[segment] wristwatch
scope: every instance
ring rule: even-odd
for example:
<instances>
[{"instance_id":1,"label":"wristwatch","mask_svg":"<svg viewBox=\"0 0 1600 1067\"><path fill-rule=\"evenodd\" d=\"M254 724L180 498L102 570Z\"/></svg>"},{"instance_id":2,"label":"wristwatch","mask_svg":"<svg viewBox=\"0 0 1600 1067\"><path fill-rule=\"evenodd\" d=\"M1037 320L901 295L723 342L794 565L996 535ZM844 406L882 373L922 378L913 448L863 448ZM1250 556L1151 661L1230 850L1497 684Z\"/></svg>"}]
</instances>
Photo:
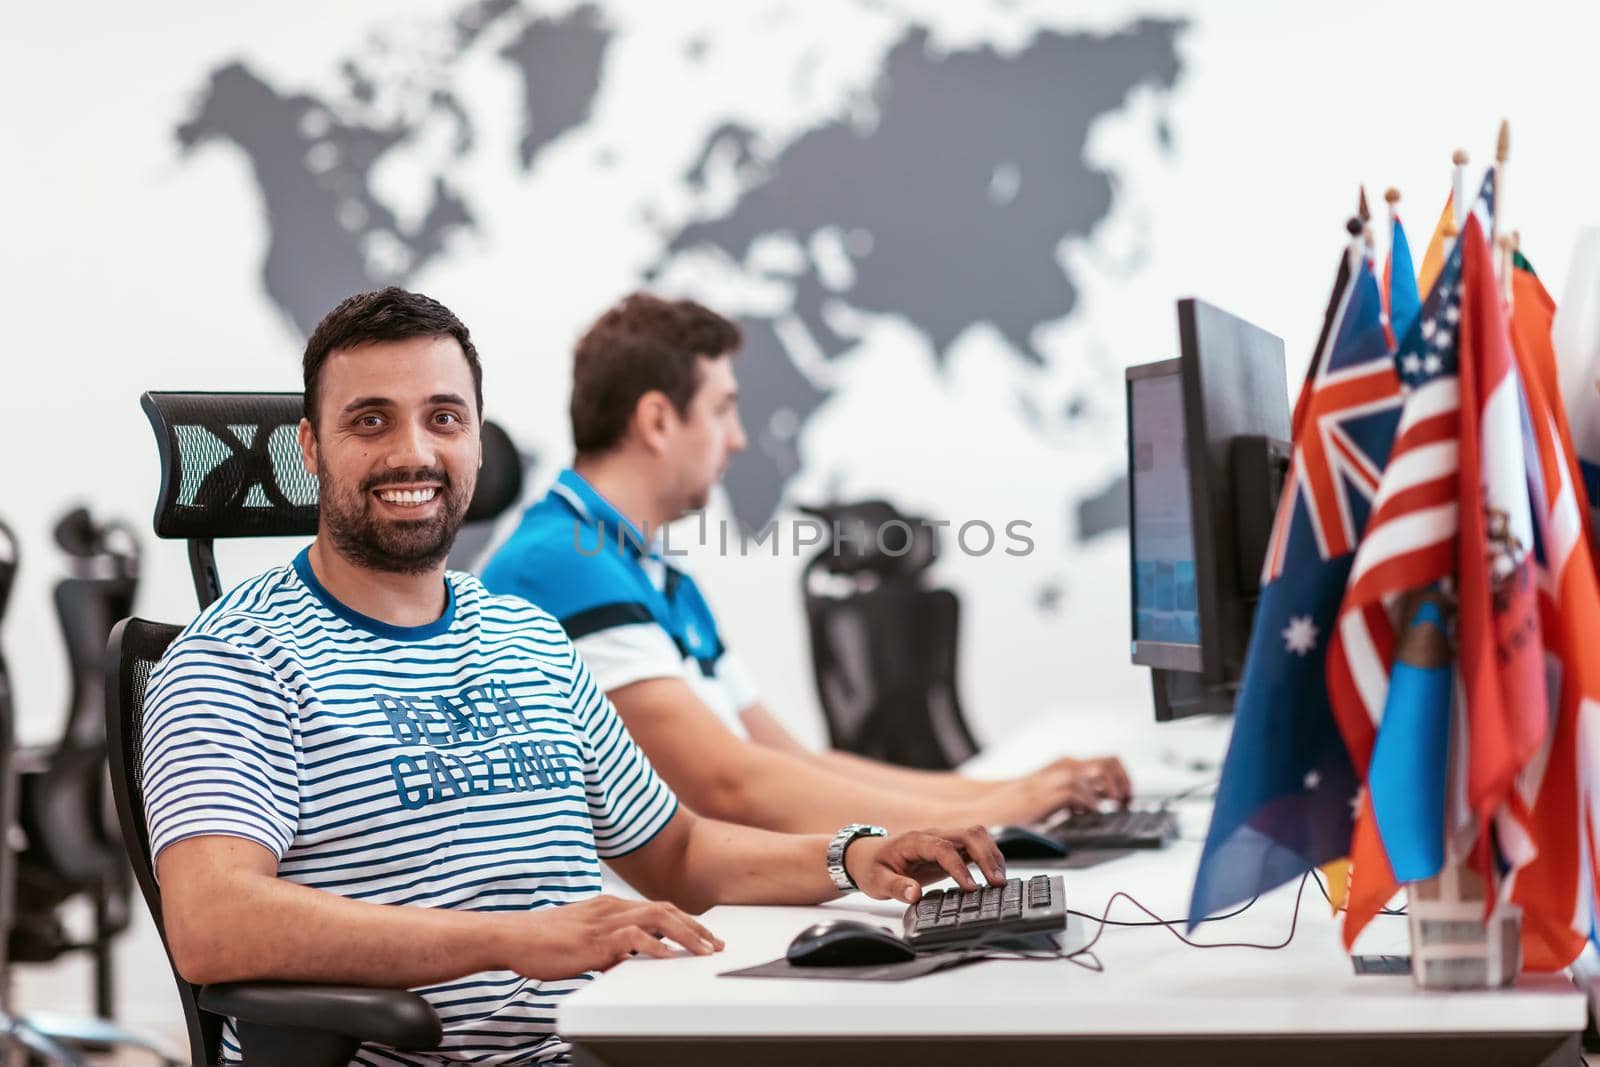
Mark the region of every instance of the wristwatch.
<instances>
[{"instance_id":1,"label":"wristwatch","mask_svg":"<svg viewBox=\"0 0 1600 1067\"><path fill-rule=\"evenodd\" d=\"M851 843L860 837L880 837L887 836L887 830L880 826L865 824L850 824L839 830L833 837L827 849L827 859L828 871L835 887L841 892L853 892L859 888L846 869L844 859L846 850Z\"/></svg>"}]
</instances>

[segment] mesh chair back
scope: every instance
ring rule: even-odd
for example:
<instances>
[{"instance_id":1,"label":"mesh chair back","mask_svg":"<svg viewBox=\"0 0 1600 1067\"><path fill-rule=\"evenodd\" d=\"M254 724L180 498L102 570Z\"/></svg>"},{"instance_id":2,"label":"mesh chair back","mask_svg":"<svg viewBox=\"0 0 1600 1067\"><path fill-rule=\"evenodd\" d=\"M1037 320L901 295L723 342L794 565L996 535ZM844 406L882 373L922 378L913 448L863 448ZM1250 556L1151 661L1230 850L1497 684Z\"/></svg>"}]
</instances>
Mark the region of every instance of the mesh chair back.
<instances>
[{"instance_id":1,"label":"mesh chair back","mask_svg":"<svg viewBox=\"0 0 1600 1067\"><path fill-rule=\"evenodd\" d=\"M974 754L978 749L960 707L956 674L959 602L951 591L924 588L921 577L938 553L933 527L915 518L907 518L882 501L807 510L832 523L836 535L806 566L803 582L817 689L833 747L904 766L932 769L951 768Z\"/></svg>"},{"instance_id":2,"label":"mesh chair back","mask_svg":"<svg viewBox=\"0 0 1600 1067\"><path fill-rule=\"evenodd\" d=\"M180 632L180 627L131 618L119 622L111 634L105 661L106 729L113 792L124 841L136 878L166 949L166 941L159 886L155 879L143 799L144 771L142 723L149 680L163 653ZM221 1054L222 1017L200 1010L197 987L188 982L172 967L188 1027L191 1063L218 1064Z\"/></svg>"},{"instance_id":3,"label":"mesh chair back","mask_svg":"<svg viewBox=\"0 0 1600 1067\"><path fill-rule=\"evenodd\" d=\"M317 532L319 482L302 464L297 429L302 413L302 393L146 392L140 399L158 441L161 481L153 529L159 537L188 540L199 605L204 608L222 592L210 546L213 539L274 536L311 537ZM524 466L514 444L503 428L486 420L481 431L483 462L464 522L484 522L497 517L520 498Z\"/></svg>"},{"instance_id":4,"label":"mesh chair back","mask_svg":"<svg viewBox=\"0 0 1600 1067\"><path fill-rule=\"evenodd\" d=\"M318 481L301 463L297 432L302 409L301 393L242 393L148 392L140 399L157 437L162 478L153 524L158 537L187 540L260 536L312 536L317 528Z\"/></svg>"}]
</instances>

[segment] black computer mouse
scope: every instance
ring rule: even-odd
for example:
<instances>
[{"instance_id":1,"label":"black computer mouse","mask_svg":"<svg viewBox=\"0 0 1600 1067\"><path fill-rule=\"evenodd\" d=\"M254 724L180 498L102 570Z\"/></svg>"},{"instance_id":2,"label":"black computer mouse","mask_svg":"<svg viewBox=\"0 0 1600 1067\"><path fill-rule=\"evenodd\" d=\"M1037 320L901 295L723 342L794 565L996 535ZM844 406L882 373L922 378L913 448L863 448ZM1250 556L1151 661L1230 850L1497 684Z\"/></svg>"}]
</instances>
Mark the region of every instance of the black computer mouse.
<instances>
[{"instance_id":1,"label":"black computer mouse","mask_svg":"<svg viewBox=\"0 0 1600 1067\"><path fill-rule=\"evenodd\" d=\"M1029 860L1060 859L1068 855L1068 848L1064 843L1021 826L1006 826L995 830L993 837L1003 856L1008 860L1024 861Z\"/></svg>"},{"instance_id":2,"label":"black computer mouse","mask_svg":"<svg viewBox=\"0 0 1600 1067\"><path fill-rule=\"evenodd\" d=\"M915 950L901 938L885 927L847 919L829 919L814 924L801 931L788 946L785 957L794 966L859 966L902 962L915 958Z\"/></svg>"}]
</instances>

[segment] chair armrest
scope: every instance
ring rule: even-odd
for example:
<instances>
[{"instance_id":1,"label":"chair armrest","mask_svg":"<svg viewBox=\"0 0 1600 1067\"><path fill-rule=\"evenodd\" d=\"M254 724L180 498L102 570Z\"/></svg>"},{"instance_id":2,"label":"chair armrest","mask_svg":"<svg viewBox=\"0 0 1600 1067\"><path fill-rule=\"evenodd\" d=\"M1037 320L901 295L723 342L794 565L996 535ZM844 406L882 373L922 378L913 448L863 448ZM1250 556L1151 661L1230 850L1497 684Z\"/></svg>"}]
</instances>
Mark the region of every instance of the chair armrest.
<instances>
[{"instance_id":1,"label":"chair armrest","mask_svg":"<svg viewBox=\"0 0 1600 1067\"><path fill-rule=\"evenodd\" d=\"M265 1028L323 1032L404 1050L436 1049L442 1038L441 1022L431 1006L420 996L408 990L259 981L214 984L201 988L198 999L201 1009Z\"/></svg>"}]
</instances>

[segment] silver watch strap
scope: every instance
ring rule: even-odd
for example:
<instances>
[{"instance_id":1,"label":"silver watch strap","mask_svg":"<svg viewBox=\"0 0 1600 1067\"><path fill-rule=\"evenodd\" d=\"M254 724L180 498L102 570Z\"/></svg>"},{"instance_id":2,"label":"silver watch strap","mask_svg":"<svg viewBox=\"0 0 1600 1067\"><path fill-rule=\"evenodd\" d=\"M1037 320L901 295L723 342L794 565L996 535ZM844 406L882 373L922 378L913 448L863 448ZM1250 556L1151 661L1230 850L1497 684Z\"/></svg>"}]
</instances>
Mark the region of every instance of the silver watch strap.
<instances>
[{"instance_id":1,"label":"silver watch strap","mask_svg":"<svg viewBox=\"0 0 1600 1067\"><path fill-rule=\"evenodd\" d=\"M829 875L835 887L841 892L847 893L855 891L859 888L848 872L844 864L845 852L851 843L861 837L879 837L888 835L886 829L879 826L858 823L848 825L840 829L831 840L827 852L827 862Z\"/></svg>"}]
</instances>

